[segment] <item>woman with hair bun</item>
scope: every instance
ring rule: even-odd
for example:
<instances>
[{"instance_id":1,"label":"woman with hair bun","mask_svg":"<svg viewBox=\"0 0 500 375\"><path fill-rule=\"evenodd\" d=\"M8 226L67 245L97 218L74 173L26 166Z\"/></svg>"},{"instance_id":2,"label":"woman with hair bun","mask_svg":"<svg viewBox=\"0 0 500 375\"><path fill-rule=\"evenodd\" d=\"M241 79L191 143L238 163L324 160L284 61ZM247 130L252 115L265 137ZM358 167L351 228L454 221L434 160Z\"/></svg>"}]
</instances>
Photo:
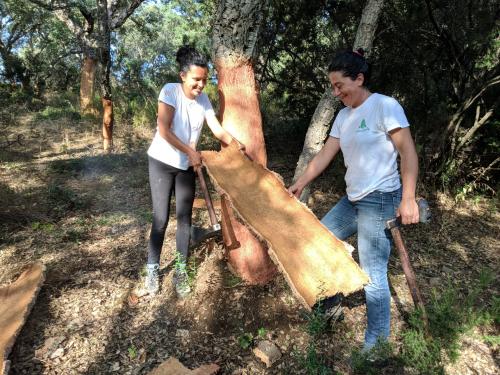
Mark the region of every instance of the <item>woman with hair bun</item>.
<instances>
[{"instance_id":1,"label":"woman with hair bun","mask_svg":"<svg viewBox=\"0 0 500 375\"><path fill-rule=\"evenodd\" d=\"M169 209L172 193L175 192L177 225L176 234L176 250L177 258L174 279L174 284L177 294L181 299L190 293L186 270L186 262L188 255L192 210L195 193L195 168L201 165L201 154L195 149L205 120L216 138L228 145L234 138L220 125L207 95L202 92L207 83L208 71L208 60L194 48L189 46L183 46L177 51L176 60L179 65L179 75L182 83L167 83L161 90L158 100L157 130L148 151L149 173L153 210L153 219L148 248L147 271L145 286L147 292L154 295L159 291L159 266L160 256L169 217Z\"/></svg>"},{"instance_id":2,"label":"woman with hair bun","mask_svg":"<svg viewBox=\"0 0 500 375\"><path fill-rule=\"evenodd\" d=\"M361 49L356 51L343 51L334 56L328 67L328 76L333 88L333 94L340 99L345 106L336 116L329 136L321 151L312 159L305 171L288 190L298 198L305 186L322 173L341 149L347 170L345 176L347 194L323 217L322 222L336 237L343 240L357 232L360 265L370 278L370 282L365 288L367 311L367 324L363 351L368 352L379 340L387 340L390 333L390 294L387 277L387 268L391 245L391 236L384 223L396 215L400 217L403 224L417 223L419 219L418 207L415 200L415 193L418 170L418 160L408 121L401 106L394 98L371 92L366 86L369 76L369 67ZM340 297L336 296L323 301L322 305L327 316L340 310ZM397 161L398 154L401 160L401 184Z\"/></svg>"}]
</instances>

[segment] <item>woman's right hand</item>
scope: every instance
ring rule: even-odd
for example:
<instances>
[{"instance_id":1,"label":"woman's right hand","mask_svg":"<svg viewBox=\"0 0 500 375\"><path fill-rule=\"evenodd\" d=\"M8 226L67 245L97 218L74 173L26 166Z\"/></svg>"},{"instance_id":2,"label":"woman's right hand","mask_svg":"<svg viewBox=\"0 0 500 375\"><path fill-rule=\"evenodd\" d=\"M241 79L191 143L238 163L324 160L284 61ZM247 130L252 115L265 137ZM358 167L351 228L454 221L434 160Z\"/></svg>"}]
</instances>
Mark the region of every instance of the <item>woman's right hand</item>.
<instances>
[{"instance_id":1,"label":"woman's right hand","mask_svg":"<svg viewBox=\"0 0 500 375\"><path fill-rule=\"evenodd\" d=\"M191 166L196 167L200 166L202 162L201 154L195 150L190 149L192 150L188 153L188 156L189 162Z\"/></svg>"},{"instance_id":2,"label":"woman's right hand","mask_svg":"<svg viewBox=\"0 0 500 375\"><path fill-rule=\"evenodd\" d=\"M288 188L288 192L292 195L293 195L299 199L302 192L305 187L305 186L301 184L300 185L298 181L297 182L293 184Z\"/></svg>"}]
</instances>

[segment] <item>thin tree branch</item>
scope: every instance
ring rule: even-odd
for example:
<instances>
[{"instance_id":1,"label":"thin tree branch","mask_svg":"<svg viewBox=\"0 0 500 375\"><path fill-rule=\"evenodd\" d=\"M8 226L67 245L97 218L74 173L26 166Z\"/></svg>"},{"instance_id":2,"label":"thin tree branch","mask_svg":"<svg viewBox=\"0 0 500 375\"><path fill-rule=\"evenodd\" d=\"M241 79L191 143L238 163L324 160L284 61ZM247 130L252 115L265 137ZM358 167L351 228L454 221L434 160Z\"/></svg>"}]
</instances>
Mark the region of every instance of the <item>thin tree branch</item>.
<instances>
[{"instance_id":1,"label":"thin tree branch","mask_svg":"<svg viewBox=\"0 0 500 375\"><path fill-rule=\"evenodd\" d=\"M127 18L131 16L137 7L138 8L145 0L132 0L132 2L127 6L112 9L110 28L112 30L116 29L123 25Z\"/></svg>"},{"instance_id":2,"label":"thin tree branch","mask_svg":"<svg viewBox=\"0 0 500 375\"><path fill-rule=\"evenodd\" d=\"M495 109L491 108L490 108L481 119L479 119L480 105L477 106L476 120L474 124L460 140L458 145L456 148L455 152L459 151L473 136L480 127L484 125L493 114Z\"/></svg>"}]
</instances>

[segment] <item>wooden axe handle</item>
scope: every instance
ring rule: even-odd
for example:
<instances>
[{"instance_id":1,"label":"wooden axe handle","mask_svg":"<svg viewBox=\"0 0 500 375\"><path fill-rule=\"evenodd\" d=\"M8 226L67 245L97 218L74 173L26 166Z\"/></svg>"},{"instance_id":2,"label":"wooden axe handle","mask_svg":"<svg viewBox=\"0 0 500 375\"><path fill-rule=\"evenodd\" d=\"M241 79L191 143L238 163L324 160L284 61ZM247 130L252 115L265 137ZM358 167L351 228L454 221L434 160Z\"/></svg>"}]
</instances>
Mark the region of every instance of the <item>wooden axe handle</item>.
<instances>
[{"instance_id":1,"label":"wooden axe handle","mask_svg":"<svg viewBox=\"0 0 500 375\"><path fill-rule=\"evenodd\" d=\"M424 324L424 328L428 336L429 334L429 327L428 318L421 294L416 282L415 274L413 269L405 246L401 235L399 226L397 225L390 227L388 226L391 232L402 266L410 291L415 306L421 310Z\"/></svg>"},{"instance_id":2,"label":"wooden axe handle","mask_svg":"<svg viewBox=\"0 0 500 375\"><path fill-rule=\"evenodd\" d=\"M213 229L220 229L220 225L217 220L215 212L211 198L209 193L204 175L200 165L194 168L196 172L200 182L200 186L204 196L209 214L210 219Z\"/></svg>"}]
</instances>

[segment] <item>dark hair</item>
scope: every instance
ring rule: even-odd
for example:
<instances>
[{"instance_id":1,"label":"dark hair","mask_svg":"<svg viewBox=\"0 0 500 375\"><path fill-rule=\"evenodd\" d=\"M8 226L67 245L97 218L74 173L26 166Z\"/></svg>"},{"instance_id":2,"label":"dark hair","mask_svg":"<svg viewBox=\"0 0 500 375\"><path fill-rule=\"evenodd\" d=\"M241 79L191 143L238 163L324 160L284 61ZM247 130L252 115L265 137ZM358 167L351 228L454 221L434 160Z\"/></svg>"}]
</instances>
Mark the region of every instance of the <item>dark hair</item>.
<instances>
[{"instance_id":1,"label":"dark hair","mask_svg":"<svg viewBox=\"0 0 500 375\"><path fill-rule=\"evenodd\" d=\"M342 72L344 77L349 77L354 81L360 72L364 75L364 80L363 85L366 85L369 80L370 72L370 67L365 58L364 57L364 51L361 47L355 51L346 50L338 53L332 58L328 67L328 73L339 71L337 72Z\"/></svg>"},{"instance_id":2,"label":"dark hair","mask_svg":"<svg viewBox=\"0 0 500 375\"><path fill-rule=\"evenodd\" d=\"M188 45L184 45L177 51L176 56L176 60L179 65L180 72L181 71L187 72L192 64L193 65L208 68L208 63L207 58L193 47Z\"/></svg>"}]
</instances>

